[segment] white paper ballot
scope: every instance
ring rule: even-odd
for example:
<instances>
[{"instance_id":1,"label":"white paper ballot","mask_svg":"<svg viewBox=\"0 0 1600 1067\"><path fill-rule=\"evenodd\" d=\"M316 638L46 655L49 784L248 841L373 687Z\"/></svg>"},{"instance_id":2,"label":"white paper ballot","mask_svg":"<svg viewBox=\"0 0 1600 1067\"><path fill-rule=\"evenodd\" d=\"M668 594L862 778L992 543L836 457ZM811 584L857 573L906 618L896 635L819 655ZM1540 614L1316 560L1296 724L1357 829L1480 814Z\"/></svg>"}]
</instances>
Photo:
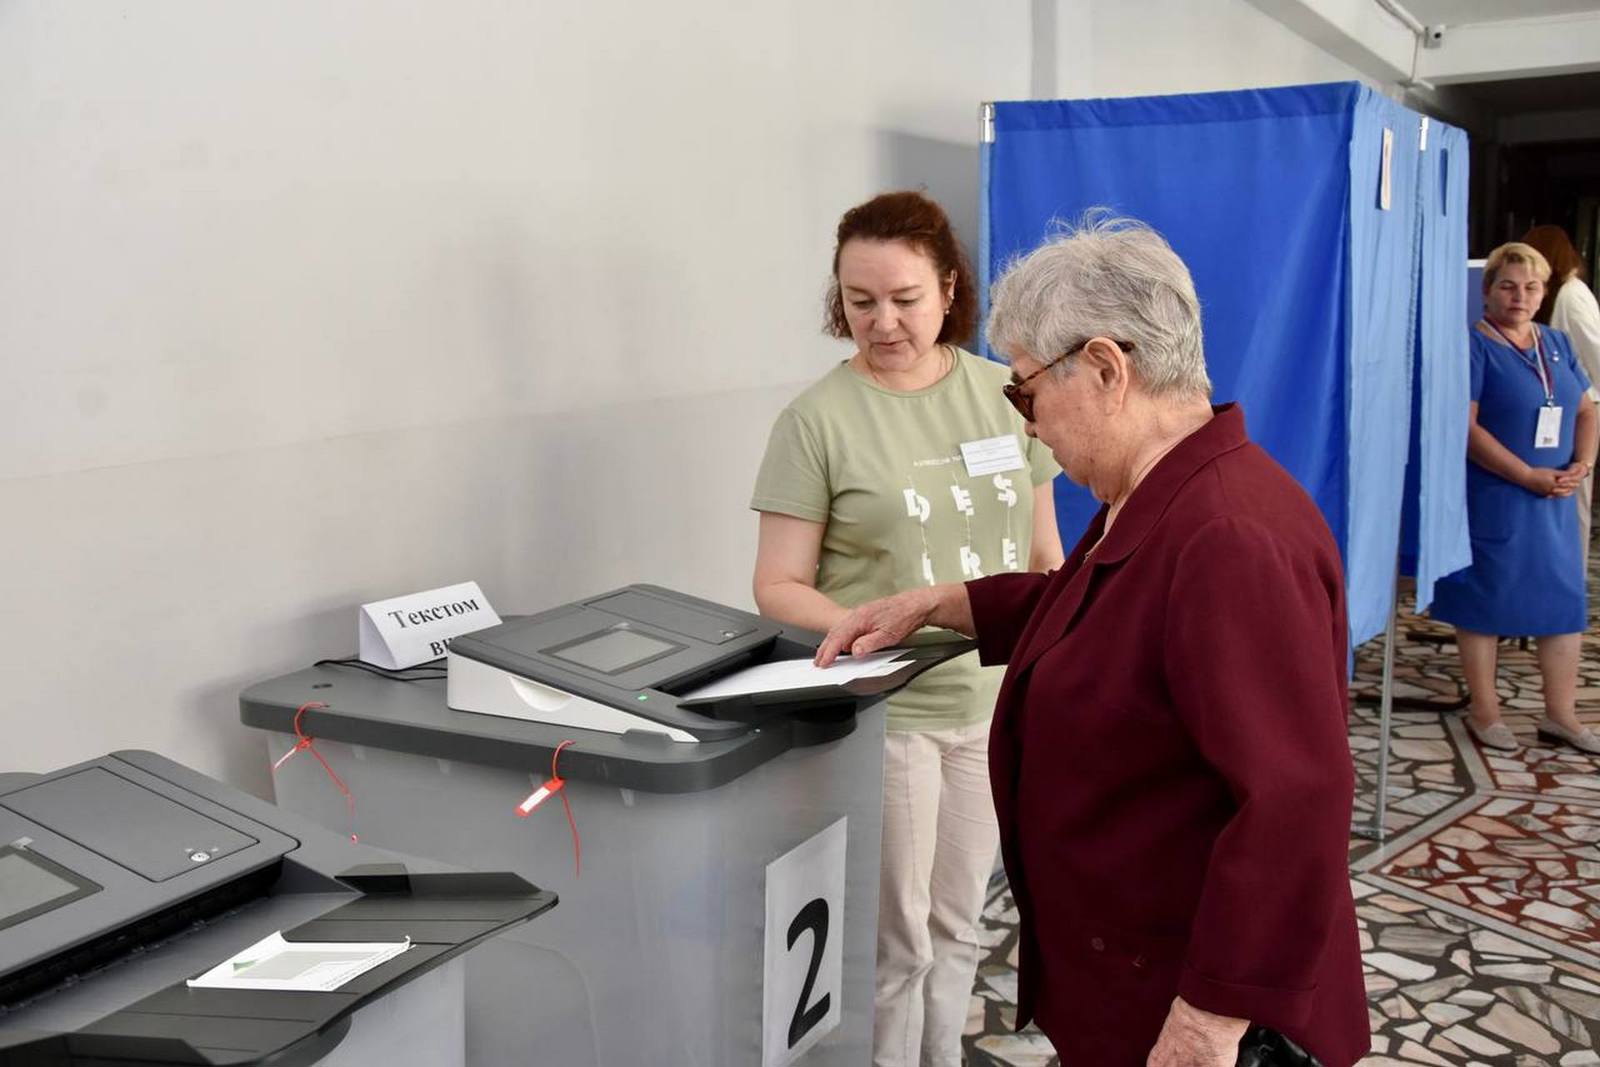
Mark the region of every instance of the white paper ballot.
<instances>
[{"instance_id":1,"label":"white paper ballot","mask_svg":"<svg viewBox=\"0 0 1600 1067\"><path fill-rule=\"evenodd\" d=\"M684 699L734 696L842 684L859 678L886 675L905 666L899 659L909 650L902 648L882 651L860 657L842 656L827 668L817 668L809 658L773 661L746 668L683 695Z\"/></svg>"},{"instance_id":2,"label":"white paper ballot","mask_svg":"<svg viewBox=\"0 0 1600 1067\"><path fill-rule=\"evenodd\" d=\"M188 987L330 992L383 963L400 955L410 947L410 939L395 943L290 942L277 931L196 978L187 981Z\"/></svg>"}]
</instances>

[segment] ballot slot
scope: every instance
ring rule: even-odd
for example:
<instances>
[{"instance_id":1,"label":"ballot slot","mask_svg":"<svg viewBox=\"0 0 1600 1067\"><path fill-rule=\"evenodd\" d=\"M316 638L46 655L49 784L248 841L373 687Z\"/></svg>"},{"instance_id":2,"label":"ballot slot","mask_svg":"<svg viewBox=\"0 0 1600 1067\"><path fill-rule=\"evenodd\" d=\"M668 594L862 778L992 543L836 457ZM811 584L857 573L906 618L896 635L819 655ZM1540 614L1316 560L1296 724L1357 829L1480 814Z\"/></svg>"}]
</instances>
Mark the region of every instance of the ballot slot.
<instances>
[{"instance_id":1,"label":"ballot slot","mask_svg":"<svg viewBox=\"0 0 1600 1067\"><path fill-rule=\"evenodd\" d=\"M703 664L672 678L665 679L654 688L658 691L674 698L680 698L721 678L769 661L774 657L779 640L775 637L770 637L756 646L708 665Z\"/></svg>"}]
</instances>

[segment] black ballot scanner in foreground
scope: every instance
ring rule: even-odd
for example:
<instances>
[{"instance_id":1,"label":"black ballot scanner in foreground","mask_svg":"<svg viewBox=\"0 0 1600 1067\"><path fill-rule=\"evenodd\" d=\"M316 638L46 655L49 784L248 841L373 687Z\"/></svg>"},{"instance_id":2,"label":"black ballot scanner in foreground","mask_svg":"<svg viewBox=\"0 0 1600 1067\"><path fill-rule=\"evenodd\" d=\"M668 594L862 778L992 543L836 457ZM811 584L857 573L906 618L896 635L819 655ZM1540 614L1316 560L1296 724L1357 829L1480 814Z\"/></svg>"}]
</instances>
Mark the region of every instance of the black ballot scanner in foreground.
<instances>
[{"instance_id":1,"label":"black ballot scanner in foreground","mask_svg":"<svg viewBox=\"0 0 1600 1067\"><path fill-rule=\"evenodd\" d=\"M114 1065L415 1065L462 1062L461 977L446 978L450 960L554 906L556 897L513 874L472 873L408 859L360 845L150 752L119 752L47 774L0 773L0 1067L110 1067ZM411 942L401 954L330 992L191 988L188 981L276 932L289 942Z\"/></svg>"}]
</instances>

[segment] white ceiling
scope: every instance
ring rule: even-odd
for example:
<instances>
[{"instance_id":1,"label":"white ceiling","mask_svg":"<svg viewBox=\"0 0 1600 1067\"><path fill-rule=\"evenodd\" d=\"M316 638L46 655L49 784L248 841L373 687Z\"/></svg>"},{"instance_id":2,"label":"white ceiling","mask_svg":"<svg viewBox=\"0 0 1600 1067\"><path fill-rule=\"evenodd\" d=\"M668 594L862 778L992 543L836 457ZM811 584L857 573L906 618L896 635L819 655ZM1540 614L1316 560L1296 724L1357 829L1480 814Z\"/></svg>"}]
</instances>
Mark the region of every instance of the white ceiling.
<instances>
[{"instance_id":1,"label":"white ceiling","mask_svg":"<svg viewBox=\"0 0 1600 1067\"><path fill-rule=\"evenodd\" d=\"M1399 4L1426 25L1460 25L1472 23L1575 13L1600 12L1600 0L1399 0Z\"/></svg>"}]
</instances>

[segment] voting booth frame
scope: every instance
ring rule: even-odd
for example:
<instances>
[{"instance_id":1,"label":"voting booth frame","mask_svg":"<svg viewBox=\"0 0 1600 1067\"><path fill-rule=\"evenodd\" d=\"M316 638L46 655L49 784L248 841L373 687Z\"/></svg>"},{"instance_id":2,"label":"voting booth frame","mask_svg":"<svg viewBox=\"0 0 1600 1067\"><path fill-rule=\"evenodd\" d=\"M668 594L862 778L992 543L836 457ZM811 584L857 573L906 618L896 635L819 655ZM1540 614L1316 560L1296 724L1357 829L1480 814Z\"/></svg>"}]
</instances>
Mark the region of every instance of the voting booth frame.
<instances>
[{"instance_id":1,"label":"voting booth frame","mask_svg":"<svg viewBox=\"0 0 1600 1067\"><path fill-rule=\"evenodd\" d=\"M363 843L402 848L444 862L509 869L559 893L563 905L529 926L484 945L465 962L468 1067L630 1067L651 1062L698 1067L772 1067L796 1061L814 1067L855 1067L870 1062L882 803L883 704L876 700L857 711L854 729L832 741L789 750L716 787L680 793L650 793L567 776L564 786L582 843L581 876L575 873L574 838L558 802L548 801L520 819L513 808L548 778L548 766L532 771L438 758L318 737L314 745L350 790L355 828ZM352 828L352 810L316 760L296 757L275 772L276 803L343 832ZM821 869L802 852L799 863L781 863L788 854L837 835L842 821L846 847L839 870ZM293 735L268 731L267 758L276 761L297 744ZM791 880L830 883L842 909L816 904L830 893Z\"/></svg>"}]
</instances>

